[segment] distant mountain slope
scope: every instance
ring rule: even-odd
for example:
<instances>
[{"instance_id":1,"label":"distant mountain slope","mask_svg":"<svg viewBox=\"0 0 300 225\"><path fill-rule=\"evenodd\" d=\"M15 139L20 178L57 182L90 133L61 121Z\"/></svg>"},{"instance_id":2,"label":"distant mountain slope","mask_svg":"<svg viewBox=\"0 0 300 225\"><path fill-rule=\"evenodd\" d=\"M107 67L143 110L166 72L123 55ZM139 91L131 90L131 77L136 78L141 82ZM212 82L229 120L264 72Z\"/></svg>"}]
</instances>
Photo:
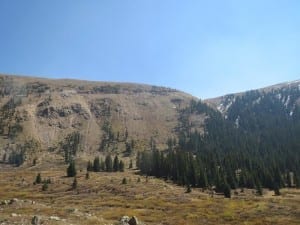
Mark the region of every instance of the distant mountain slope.
<instances>
[{"instance_id":1,"label":"distant mountain slope","mask_svg":"<svg viewBox=\"0 0 300 225\"><path fill-rule=\"evenodd\" d=\"M219 111L227 121L233 125L240 133L244 133L253 138L252 143L256 143L256 148L263 149L273 148L272 152L276 150L286 152L293 151L300 152L300 144L299 140L300 134L300 80L292 82L284 83L257 90L250 91L243 93L228 95L215 99L207 100L207 103ZM299 154L294 155L297 158Z\"/></svg>"},{"instance_id":2,"label":"distant mountain slope","mask_svg":"<svg viewBox=\"0 0 300 225\"><path fill-rule=\"evenodd\" d=\"M191 167L181 166L179 171L172 171L168 173L180 174L173 179L180 184L188 183L195 186L208 187L205 185L216 185L221 191L225 184L229 184L231 188L240 187L258 188L262 186L274 189L285 186L300 185L300 81L294 81L261 89L223 96L218 98L201 101L192 101L188 108L180 110L180 129L177 148L181 152L193 153L197 158L181 155L173 156L168 154L167 159L157 160L169 162L173 158L180 157L187 158L179 160L187 161L187 165L195 165ZM198 117L204 118L201 128L192 119ZM148 171L155 171L158 169L152 168ZM201 180L201 185L197 183L197 179ZM200 178L195 174L202 174ZM169 164L166 168L172 168Z\"/></svg>"},{"instance_id":3,"label":"distant mountain slope","mask_svg":"<svg viewBox=\"0 0 300 225\"><path fill-rule=\"evenodd\" d=\"M291 186L300 184L300 81L285 83L264 88L202 101L187 94L173 89L155 86L124 83L94 82L71 80L56 80L0 75L0 160L20 165L24 162L32 163L34 158L41 159L62 157L67 161L73 158L90 158L101 153L109 153L135 157L140 152L152 152L156 155L141 157L140 162L147 160L146 166L141 164L142 170L150 175L167 176L180 184L191 182L195 186L200 185L197 180L201 180L201 185L219 185L227 183L233 188L238 186L247 187L263 186L271 188L282 187L287 183ZM150 168L152 159L156 159L155 165L160 167ZM164 169L179 169L179 171L164 171ZM158 148L163 154L155 153ZM165 167L159 164L164 161ZM171 161L179 157L177 162ZM183 163L175 167L179 161Z\"/></svg>"},{"instance_id":4,"label":"distant mountain slope","mask_svg":"<svg viewBox=\"0 0 300 225\"><path fill-rule=\"evenodd\" d=\"M293 109L295 106L300 104L300 99L299 95L300 91L300 80L295 80L297 81L288 82L274 85L260 89L250 91L222 96L215 98L205 100L205 102L225 115L238 98L239 102L242 98L245 101L251 101L256 105L266 96L273 98L273 102L279 100L281 103L281 107L284 107L289 113L293 114Z\"/></svg>"},{"instance_id":5,"label":"distant mountain slope","mask_svg":"<svg viewBox=\"0 0 300 225\"><path fill-rule=\"evenodd\" d=\"M22 151L27 153L32 152L38 153L53 152L62 154L94 154L100 151L111 152L120 152L136 150L143 150L149 146L150 139L154 140L159 148L164 148L167 137L176 137L176 128L178 124L178 110L187 106L194 97L179 91L168 88L146 85L123 83L95 82L72 80L54 80L38 78L0 75L0 157L5 157L8 161L8 156L13 153L18 155ZM36 154L29 153L26 157Z\"/></svg>"}]
</instances>

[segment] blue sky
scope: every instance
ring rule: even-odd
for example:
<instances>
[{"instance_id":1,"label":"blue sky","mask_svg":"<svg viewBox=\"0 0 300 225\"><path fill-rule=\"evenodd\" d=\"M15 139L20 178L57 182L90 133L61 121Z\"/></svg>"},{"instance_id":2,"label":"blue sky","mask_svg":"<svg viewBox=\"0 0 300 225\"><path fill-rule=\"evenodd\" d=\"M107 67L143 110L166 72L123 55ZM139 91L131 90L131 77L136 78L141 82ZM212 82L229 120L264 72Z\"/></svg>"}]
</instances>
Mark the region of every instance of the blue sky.
<instances>
[{"instance_id":1,"label":"blue sky","mask_svg":"<svg viewBox=\"0 0 300 225\"><path fill-rule=\"evenodd\" d=\"M296 0L213 0L207 1L142 0L0 0L0 73L40 76L52 78L68 78L92 80L145 83L170 87L185 91L201 98L207 98L262 87L281 82L300 79L300 1Z\"/></svg>"}]
</instances>

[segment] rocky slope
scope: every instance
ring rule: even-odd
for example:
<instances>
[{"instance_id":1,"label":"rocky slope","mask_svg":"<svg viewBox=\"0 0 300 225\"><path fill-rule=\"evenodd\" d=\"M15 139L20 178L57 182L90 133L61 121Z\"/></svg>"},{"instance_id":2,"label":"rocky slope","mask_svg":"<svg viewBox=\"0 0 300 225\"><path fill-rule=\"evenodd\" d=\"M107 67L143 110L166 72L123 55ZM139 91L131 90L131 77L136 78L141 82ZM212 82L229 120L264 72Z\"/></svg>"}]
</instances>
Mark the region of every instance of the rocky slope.
<instances>
[{"instance_id":1,"label":"rocky slope","mask_svg":"<svg viewBox=\"0 0 300 225\"><path fill-rule=\"evenodd\" d=\"M143 150L149 146L150 139L154 140L158 147L163 148L168 137L175 137L178 124L179 109L186 107L194 97L176 90L162 87L125 83L94 82L69 80L52 80L36 78L0 75L0 159L9 160L9 155L14 155L13 161L24 160L17 157L20 152L26 152L26 158L41 156L45 153L54 152L62 155L66 154L93 154L100 151L111 152L131 152L135 150Z\"/></svg>"}]
</instances>

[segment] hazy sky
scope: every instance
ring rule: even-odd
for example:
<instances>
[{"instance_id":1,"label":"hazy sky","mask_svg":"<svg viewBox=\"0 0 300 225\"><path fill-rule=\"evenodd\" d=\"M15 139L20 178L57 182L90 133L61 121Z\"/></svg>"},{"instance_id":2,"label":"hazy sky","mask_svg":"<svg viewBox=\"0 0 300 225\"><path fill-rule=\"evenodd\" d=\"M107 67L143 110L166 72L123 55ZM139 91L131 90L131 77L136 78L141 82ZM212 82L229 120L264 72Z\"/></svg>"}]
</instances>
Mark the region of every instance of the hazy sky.
<instances>
[{"instance_id":1,"label":"hazy sky","mask_svg":"<svg viewBox=\"0 0 300 225\"><path fill-rule=\"evenodd\" d=\"M0 0L0 72L4 73L30 75L54 78L69 78L108 81L124 81L167 86L188 92L200 98L207 98L234 92L257 88L285 81L300 79L300 0L210 0L205 1L147 0L4 0Z\"/></svg>"}]
</instances>

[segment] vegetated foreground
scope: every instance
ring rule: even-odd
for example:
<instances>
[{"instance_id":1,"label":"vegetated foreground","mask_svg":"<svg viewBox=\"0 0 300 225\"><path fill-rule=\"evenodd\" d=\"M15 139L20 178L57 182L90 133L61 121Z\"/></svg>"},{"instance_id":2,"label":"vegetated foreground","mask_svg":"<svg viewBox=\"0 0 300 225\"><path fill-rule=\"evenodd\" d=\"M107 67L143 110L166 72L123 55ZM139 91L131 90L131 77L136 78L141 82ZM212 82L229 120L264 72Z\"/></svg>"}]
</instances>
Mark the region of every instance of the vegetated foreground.
<instances>
[{"instance_id":1,"label":"vegetated foreground","mask_svg":"<svg viewBox=\"0 0 300 225\"><path fill-rule=\"evenodd\" d=\"M144 224L248 224L273 224L299 224L300 218L300 189L281 189L281 196L275 196L273 191L264 190L264 196L255 196L254 190L246 189L242 191L238 189L232 192L232 199L227 199L220 195L211 196L209 192L194 188L191 193L186 193L186 188L175 185L170 182L151 177L138 176L136 169L127 169L123 172L100 173L90 172L87 180L85 165L82 170L77 170L77 188L71 188L75 178L66 178L66 166L62 164L52 165L39 165L31 167L16 167L0 164L0 224L31 224L33 216L38 216L42 224L81 224L85 225L94 224L117 224L123 215L135 216ZM46 188L43 184L33 184L39 172L43 180L51 179Z\"/></svg>"}]
</instances>

